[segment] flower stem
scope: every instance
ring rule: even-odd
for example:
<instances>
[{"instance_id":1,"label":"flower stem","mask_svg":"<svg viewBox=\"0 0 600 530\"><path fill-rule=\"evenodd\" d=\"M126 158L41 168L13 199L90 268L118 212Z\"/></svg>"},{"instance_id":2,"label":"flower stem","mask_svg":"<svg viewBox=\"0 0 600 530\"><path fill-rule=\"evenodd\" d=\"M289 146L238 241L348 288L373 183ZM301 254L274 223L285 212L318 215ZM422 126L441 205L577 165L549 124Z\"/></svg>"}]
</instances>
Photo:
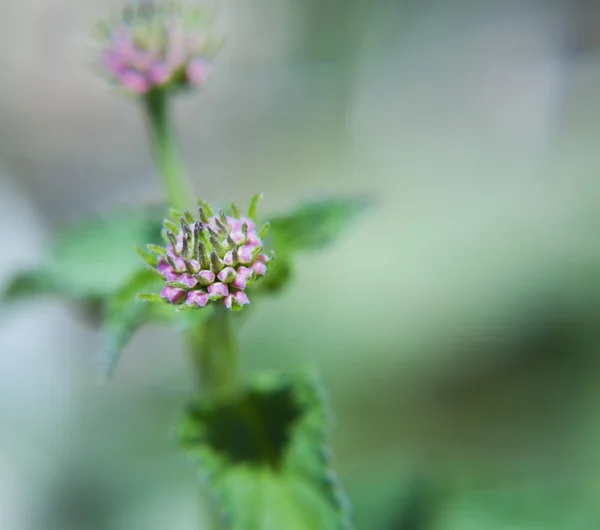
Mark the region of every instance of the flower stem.
<instances>
[{"instance_id":1,"label":"flower stem","mask_svg":"<svg viewBox=\"0 0 600 530\"><path fill-rule=\"evenodd\" d=\"M170 110L170 100L169 95L162 91L156 90L148 93L143 99L148 123L151 145L163 184L167 201L169 205L179 210L192 209L194 204L194 196L191 183L185 172L178 155Z\"/></svg>"},{"instance_id":2,"label":"flower stem","mask_svg":"<svg viewBox=\"0 0 600 530\"><path fill-rule=\"evenodd\" d=\"M239 369L239 346L237 334L233 321L236 317L219 304L216 304L213 312L202 325L188 330L188 346L197 372L199 385L203 391L212 394L234 393L241 385Z\"/></svg>"}]
</instances>

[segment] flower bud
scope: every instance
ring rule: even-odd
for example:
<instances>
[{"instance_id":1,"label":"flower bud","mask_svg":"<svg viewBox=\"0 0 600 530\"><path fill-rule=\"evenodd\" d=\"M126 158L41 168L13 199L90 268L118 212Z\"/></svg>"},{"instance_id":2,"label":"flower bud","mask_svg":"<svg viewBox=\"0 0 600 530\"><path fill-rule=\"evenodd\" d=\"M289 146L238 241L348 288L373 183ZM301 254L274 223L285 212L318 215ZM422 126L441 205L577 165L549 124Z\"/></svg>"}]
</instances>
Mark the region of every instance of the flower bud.
<instances>
[{"instance_id":1,"label":"flower bud","mask_svg":"<svg viewBox=\"0 0 600 530\"><path fill-rule=\"evenodd\" d=\"M210 33L211 20L207 13L179 5L175 2L139 2L124 10L121 14L99 25L100 62L103 70L109 79L124 90L133 94L142 95L154 90L166 90L186 88L205 85L210 72L212 59L220 47L220 42Z\"/></svg>"},{"instance_id":2,"label":"flower bud","mask_svg":"<svg viewBox=\"0 0 600 530\"><path fill-rule=\"evenodd\" d=\"M171 212L172 219L166 219L163 234L166 247L147 246L150 258L146 260L150 268L164 278L166 284L160 295L163 299L182 308L204 307L211 303L222 303L227 309L238 310L250 303L245 288L267 272L271 259L262 253L263 243L256 229L256 224L249 218L227 216L222 210L216 217L209 205L203 203L198 213L200 220L195 220L190 213ZM181 226L174 232L175 220Z\"/></svg>"}]
</instances>

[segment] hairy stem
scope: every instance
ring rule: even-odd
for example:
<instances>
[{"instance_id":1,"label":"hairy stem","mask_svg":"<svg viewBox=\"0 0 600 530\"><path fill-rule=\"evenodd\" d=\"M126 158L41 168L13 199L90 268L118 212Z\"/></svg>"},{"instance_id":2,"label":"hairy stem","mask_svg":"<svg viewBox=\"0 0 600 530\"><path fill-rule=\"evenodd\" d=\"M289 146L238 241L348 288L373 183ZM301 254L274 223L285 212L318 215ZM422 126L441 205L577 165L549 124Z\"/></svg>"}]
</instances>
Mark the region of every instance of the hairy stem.
<instances>
[{"instance_id":1,"label":"hairy stem","mask_svg":"<svg viewBox=\"0 0 600 530\"><path fill-rule=\"evenodd\" d=\"M181 163L178 154L169 103L170 103L169 95L161 91L152 91L145 96L144 101L152 149L159 171L168 204L180 210L192 209L194 204L194 195L191 184Z\"/></svg>"}]
</instances>

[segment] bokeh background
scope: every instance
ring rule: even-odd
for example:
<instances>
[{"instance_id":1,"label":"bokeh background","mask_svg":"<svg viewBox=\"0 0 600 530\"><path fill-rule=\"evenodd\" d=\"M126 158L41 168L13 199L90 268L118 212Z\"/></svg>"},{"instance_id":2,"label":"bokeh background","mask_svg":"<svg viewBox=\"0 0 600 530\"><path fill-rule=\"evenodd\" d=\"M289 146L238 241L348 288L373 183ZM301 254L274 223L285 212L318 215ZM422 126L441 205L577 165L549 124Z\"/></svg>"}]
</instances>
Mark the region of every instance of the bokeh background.
<instances>
[{"instance_id":1,"label":"bokeh background","mask_svg":"<svg viewBox=\"0 0 600 530\"><path fill-rule=\"evenodd\" d=\"M265 191L264 211L279 212L301 201L327 195L356 193L376 197L376 204L333 248L301 257L295 283L280 297L265 301L243 328L245 369L292 368L311 361L320 364L337 414L334 440L340 474L354 504L359 530L582 530L600 528L600 178L600 4L590 0L454 0L222 0L217 3L227 43L204 94L179 100L177 111L183 149L198 192L213 202L236 200L243 205L256 190ZM99 384L97 357L100 335L69 303L44 297L0 308L0 529L5 530L190 530L202 527L193 471L176 452L172 432L180 405L191 395L192 379L176 333L148 326L132 340L112 382ZM88 215L159 200L161 192L147 149L141 114L134 103L118 96L91 71L90 25L120 5L119 1L7 0L0 2L0 288L18 268L40 262L57 230Z\"/></svg>"}]
</instances>

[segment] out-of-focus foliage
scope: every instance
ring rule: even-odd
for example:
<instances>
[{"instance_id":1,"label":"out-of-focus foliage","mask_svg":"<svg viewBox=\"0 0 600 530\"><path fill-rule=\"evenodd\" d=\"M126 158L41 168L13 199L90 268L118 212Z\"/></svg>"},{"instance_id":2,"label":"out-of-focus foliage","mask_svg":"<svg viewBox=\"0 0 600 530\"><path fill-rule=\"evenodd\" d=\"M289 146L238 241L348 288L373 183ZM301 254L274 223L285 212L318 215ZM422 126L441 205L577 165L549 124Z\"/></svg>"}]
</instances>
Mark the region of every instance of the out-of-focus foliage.
<instances>
[{"instance_id":1,"label":"out-of-focus foliage","mask_svg":"<svg viewBox=\"0 0 600 530\"><path fill-rule=\"evenodd\" d=\"M37 269L16 274L4 293L5 300L17 299L26 296L51 293L76 300L101 299L122 288L132 275L141 268L139 256L134 251L136 245L156 242L160 237L160 218L155 211L143 210L115 213L96 220L82 221L67 229L60 232L53 244L51 253Z\"/></svg>"},{"instance_id":2,"label":"out-of-focus foliage","mask_svg":"<svg viewBox=\"0 0 600 530\"><path fill-rule=\"evenodd\" d=\"M143 269L131 278L120 290L106 298L103 307L101 326L104 342L101 354L101 362L106 373L111 374L122 351L138 328L149 322L173 322L175 316L171 306L161 303L148 303L136 298L139 293L159 291L165 283L151 271Z\"/></svg>"},{"instance_id":3,"label":"out-of-focus foliage","mask_svg":"<svg viewBox=\"0 0 600 530\"><path fill-rule=\"evenodd\" d=\"M351 528L348 502L340 488L335 474L330 467L330 450L328 446L328 424L330 412L325 401L323 383L311 372L304 372L294 377L269 374L256 377L242 394L211 401L204 400L190 407L182 423L180 437L182 447L197 464L199 474L204 477L219 504L228 527L234 530L311 530L315 529L334 530Z\"/></svg>"},{"instance_id":4,"label":"out-of-focus foliage","mask_svg":"<svg viewBox=\"0 0 600 530\"><path fill-rule=\"evenodd\" d=\"M370 201L363 197L333 197L300 205L289 213L275 216L269 218L270 228L267 245L274 250L276 261L272 271L259 285L258 289L269 292L274 292L285 286L292 276L293 272L293 260L298 253L322 248L330 244L366 209Z\"/></svg>"}]
</instances>

